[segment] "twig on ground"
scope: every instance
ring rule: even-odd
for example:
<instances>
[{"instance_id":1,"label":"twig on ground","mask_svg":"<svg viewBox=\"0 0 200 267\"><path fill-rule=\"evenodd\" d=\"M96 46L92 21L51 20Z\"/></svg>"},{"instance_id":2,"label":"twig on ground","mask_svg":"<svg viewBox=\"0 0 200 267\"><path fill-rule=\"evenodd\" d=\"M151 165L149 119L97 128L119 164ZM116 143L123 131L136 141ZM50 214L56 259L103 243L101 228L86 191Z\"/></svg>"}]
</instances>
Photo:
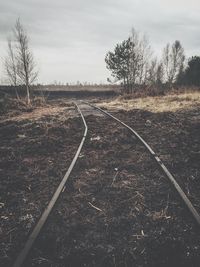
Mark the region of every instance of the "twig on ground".
<instances>
[{"instance_id":1,"label":"twig on ground","mask_svg":"<svg viewBox=\"0 0 200 267\"><path fill-rule=\"evenodd\" d=\"M103 212L101 209L95 206L90 202L88 202L89 205L95 209L101 212Z\"/></svg>"},{"instance_id":2,"label":"twig on ground","mask_svg":"<svg viewBox=\"0 0 200 267\"><path fill-rule=\"evenodd\" d=\"M119 173L119 171L117 171L115 175L111 184L111 187L113 185L116 180L117 177Z\"/></svg>"}]
</instances>

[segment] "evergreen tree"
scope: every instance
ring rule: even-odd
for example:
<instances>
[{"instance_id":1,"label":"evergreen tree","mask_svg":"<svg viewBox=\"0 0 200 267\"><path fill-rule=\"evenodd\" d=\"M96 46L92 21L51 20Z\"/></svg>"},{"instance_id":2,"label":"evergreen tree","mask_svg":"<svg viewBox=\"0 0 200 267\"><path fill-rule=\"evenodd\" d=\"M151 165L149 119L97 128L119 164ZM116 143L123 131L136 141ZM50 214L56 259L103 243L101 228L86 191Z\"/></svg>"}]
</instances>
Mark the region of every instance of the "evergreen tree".
<instances>
[{"instance_id":1,"label":"evergreen tree","mask_svg":"<svg viewBox=\"0 0 200 267\"><path fill-rule=\"evenodd\" d=\"M200 86L200 57L198 56L194 56L189 60L188 65L188 66L182 76L181 78L180 76L180 82L185 84L190 85Z\"/></svg>"},{"instance_id":2,"label":"evergreen tree","mask_svg":"<svg viewBox=\"0 0 200 267\"><path fill-rule=\"evenodd\" d=\"M114 52L108 52L105 58L105 61L107 65L107 70L108 68L111 72L113 77L114 77L118 80L123 82L124 86L127 90L128 91L130 83L129 79L130 77L130 67L131 51L132 43L130 38L126 39L128 40L125 40L121 43L116 45Z\"/></svg>"}]
</instances>

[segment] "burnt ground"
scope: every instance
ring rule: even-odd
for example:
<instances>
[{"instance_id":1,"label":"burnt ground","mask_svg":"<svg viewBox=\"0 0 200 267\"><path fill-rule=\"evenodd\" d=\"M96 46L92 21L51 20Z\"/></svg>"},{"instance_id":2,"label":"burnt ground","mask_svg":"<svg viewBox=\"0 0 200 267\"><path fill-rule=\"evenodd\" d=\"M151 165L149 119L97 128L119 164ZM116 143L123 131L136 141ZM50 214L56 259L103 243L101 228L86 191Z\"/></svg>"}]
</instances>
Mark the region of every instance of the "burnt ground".
<instances>
[{"instance_id":1,"label":"burnt ground","mask_svg":"<svg viewBox=\"0 0 200 267\"><path fill-rule=\"evenodd\" d=\"M90 114L85 117L89 128L88 136L78 162L70 178L66 189L62 194L43 232L37 241L27 261L25 266L134 266L193 266L197 267L200 263L200 230L169 182L162 174L143 147L126 130L110 119ZM27 119L20 121L6 121L0 125L1 142L0 146L1 206L1 258L2 266L10 266L19 252L44 208L50 199L56 187L66 171L80 142L83 132L81 119L77 117L70 118L66 115L68 110L62 110L59 114L42 117L33 121ZM116 116L129 124L144 138L161 158L180 184L200 213L200 175L200 140L199 136L200 128L199 108L172 113L155 113L139 110L115 112Z\"/></svg>"}]
</instances>

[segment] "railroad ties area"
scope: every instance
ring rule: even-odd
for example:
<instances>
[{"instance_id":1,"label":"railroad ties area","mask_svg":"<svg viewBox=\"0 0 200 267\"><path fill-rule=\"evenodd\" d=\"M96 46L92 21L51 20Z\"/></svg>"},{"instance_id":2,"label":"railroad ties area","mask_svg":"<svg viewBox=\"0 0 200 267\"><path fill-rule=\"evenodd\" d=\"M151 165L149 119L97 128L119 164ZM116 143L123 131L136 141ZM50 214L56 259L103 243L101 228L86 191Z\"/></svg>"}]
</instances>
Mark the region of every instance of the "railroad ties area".
<instances>
[{"instance_id":1,"label":"railroad ties area","mask_svg":"<svg viewBox=\"0 0 200 267\"><path fill-rule=\"evenodd\" d=\"M164 125L159 124L162 118L158 118L152 114L135 110L133 113L119 112L116 116L139 132L142 137L148 142L145 147L137 133L132 131L119 122L101 114L100 110L96 110L86 103L79 102L77 107L82 117L81 135L79 133L80 144L76 141L75 147L79 148L71 166L68 161L69 170L60 184L52 200L48 203L47 208L38 223L32 226L27 243L18 245L25 248L19 255L14 266L47 266L68 266L72 267L77 266L149 266L182 266L199 266L200 258L200 242L199 219L200 203L194 187L189 190L188 177L197 178L193 172L197 165L191 165L191 171L187 168L182 171L179 165L185 148L183 147L173 155L170 155L167 146L163 144L164 149L160 147L162 142L166 142L172 133L167 132ZM174 176L167 177L163 171L159 157L152 151L148 144L154 148L155 152L162 153L161 159L165 158L167 167L172 171ZM175 117L169 116L172 127L178 127ZM75 125L80 129L80 118L78 125L76 117L76 124L72 124L74 129L74 137L76 132ZM175 177L181 188L175 183L171 178ZM182 193L181 197L177 192ZM192 134L196 137L196 132ZM77 157L78 159L73 169Z\"/></svg>"}]
</instances>

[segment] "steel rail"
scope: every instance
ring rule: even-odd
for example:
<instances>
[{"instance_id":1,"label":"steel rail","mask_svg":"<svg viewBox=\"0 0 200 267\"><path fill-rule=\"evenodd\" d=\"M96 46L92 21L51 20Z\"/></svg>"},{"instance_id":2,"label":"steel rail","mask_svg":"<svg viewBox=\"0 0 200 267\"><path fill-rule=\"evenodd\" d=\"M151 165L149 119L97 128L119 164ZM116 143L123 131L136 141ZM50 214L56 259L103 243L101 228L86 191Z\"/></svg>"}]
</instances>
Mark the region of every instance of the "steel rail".
<instances>
[{"instance_id":1,"label":"steel rail","mask_svg":"<svg viewBox=\"0 0 200 267\"><path fill-rule=\"evenodd\" d=\"M200 224L200 216L199 214L191 202L182 189L173 176L158 156L146 142L138 133L129 126L117 118L106 111L102 109L87 102L83 101L81 102L84 103L99 111L115 120L128 129L143 145L154 159L164 174L171 182L180 196L187 207L191 213L198 224L199 226Z\"/></svg>"},{"instance_id":2,"label":"steel rail","mask_svg":"<svg viewBox=\"0 0 200 267\"><path fill-rule=\"evenodd\" d=\"M81 142L73 159L64 177L57 188L53 196L36 225L28 239L23 249L22 250L14 263L13 267L18 267L23 266L23 264L27 257L34 243L48 218L48 217L51 212L63 189L73 169L81 151L81 150L86 138L88 129L86 122L83 115L81 111L76 103L74 103L77 109L80 114L85 128L83 136Z\"/></svg>"}]
</instances>

